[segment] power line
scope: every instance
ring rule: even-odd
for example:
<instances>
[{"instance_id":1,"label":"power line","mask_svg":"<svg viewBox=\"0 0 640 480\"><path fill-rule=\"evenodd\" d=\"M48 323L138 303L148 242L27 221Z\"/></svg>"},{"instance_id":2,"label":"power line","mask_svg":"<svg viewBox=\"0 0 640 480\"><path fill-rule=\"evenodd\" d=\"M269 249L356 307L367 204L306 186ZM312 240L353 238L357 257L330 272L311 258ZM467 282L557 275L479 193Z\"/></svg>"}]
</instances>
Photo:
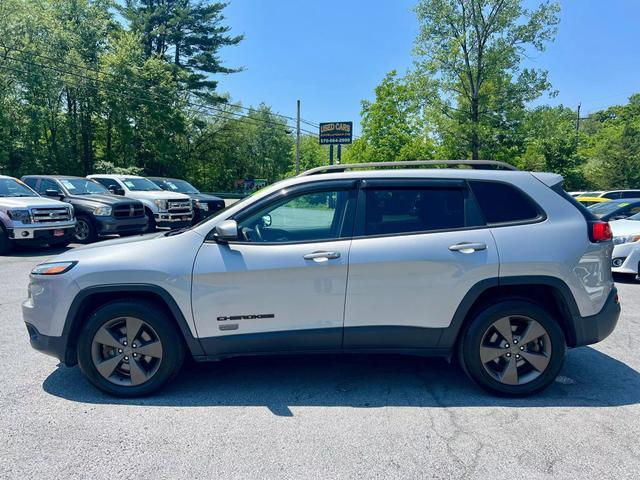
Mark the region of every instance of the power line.
<instances>
[{"instance_id":1,"label":"power line","mask_svg":"<svg viewBox=\"0 0 640 480\"><path fill-rule=\"evenodd\" d=\"M252 117L235 112L216 109L225 115L208 112L205 113L200 110L193 109L207 109L211 107L190 102L188 102L192 109L185 108L188 112L202 114L215 118L229 120L228 115L236 116L243 120L256 125L262 123L274 126L285 127L289 129L294 128L286 123L279 123L265 119ZM80 78L112 86L110 83L53 67L24 60L12 59L12 60L34 65L42 68L51 69L58 72ZM122 98L127 98L141 101L157 105L165 106L166 104L155 100L112 90L103 87L103 91ZM0 68L27 75L31 72L6 65L0 65ZM301 129L303 131L311 135L316 135L316 133Z\"/></svg>"},{"instance_id":2,"label":"power line","mask_svg":"<svg viewBox=\"0 0 640 480\"><path fill-rule=\"evenodd\" d=\"M80 69L109 76L122 81L125 77L110 72L77 64L60 59L57 59L49 56L15 47L10 47L0 42L0 47L1 47L8 51L13 50L22 53L28 54L54 62L63 64ZM256 110L254 108L228 102L224 104L248 111ZM276 113L272 113L272 115L294 121L296 121L296 118L291 116ZM318 128L318 125L306 120L301 119L301 122L314 127ZM212 109L216 107L208 107ZM137 69L137 66L132 66ZM21 61L16 59L12 60Z\"/></svg>"},{"instance_id":3,"label":"power line","mask_svg":"<svg viewBox=\"0 0 640 480\"><path fill-rule=\"evenodd\" d=\"M114 88L121 87L110 82L62 69L54 66L42 64L28 60L21 59L13 57L7 55L6 58L18 62L35 66L41 68L49 69L65 75L69 75L105 85ZM276 126L285 126L290 129L294 128L286 122L283 124L273 121L265 119L253 117L239 113L189 101L185 99L181 101L193 108L216 111L226 115L231 115L250 120ZM153 103L159 105L166 105L164 103L121 92L105 89L104 91L117 95ZM208 111L207 114L216 118L228 118L218 114L214 114ZM154 92L151 94L159 98L168 99L170 98ZM304 129L300 130L311 135L316 135L315 133ZM29 72L22 70L18 70L20 73L29 74ZM0 67L11 69L10 67L1 64ZM271 115L281 117L277 114L269 113ZM258 112L260 110L250 109L251 111ZM150 92L144 91L142 92L146 95ZM177 99L169 99L172 101L177 101ZM202 110L197 113L203 114Z\"/></svg>"}]
</instances>

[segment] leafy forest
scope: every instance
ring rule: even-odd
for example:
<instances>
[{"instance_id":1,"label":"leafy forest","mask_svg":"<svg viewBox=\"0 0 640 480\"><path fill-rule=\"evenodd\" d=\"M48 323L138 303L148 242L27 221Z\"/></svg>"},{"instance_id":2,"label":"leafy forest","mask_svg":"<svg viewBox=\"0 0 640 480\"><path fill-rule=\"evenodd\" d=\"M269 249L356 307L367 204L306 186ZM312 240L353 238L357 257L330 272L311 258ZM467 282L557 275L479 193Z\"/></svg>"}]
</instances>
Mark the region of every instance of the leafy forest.
<instances>
[{"instance_id":1,"label":"leafy forest","mask_svg":"<svg viewBox=\"0 0 640 480\"><path fill-rule=\"evenodd\" d=\"M16 176L40 173L83 175L104 172L123 172L182 177L206 191L232 191L238 179L256 177L274 181L295 173L295 119L275 113L267 104L244 106L216 87L220 75L231 75L248 66L226 65L223 49L242 43L242 37L231 34L243 26L227 24L224 14L226 3L196 0L1 0L0 5L0 174ZM343 162L460 158L502 160L526 169L561 172L569 189L640 188L640 93L632 96L627 103L583 116L574 108L544 105L540 99L555 95L545 70L528 67L526 57L553 42L559 27L560 5L543 0L535 9L526 9L522 0L418 0L415 10L420 29L414 45L414 65L408 72L389 72L374 91L373 100L362 100L361 135L344 151ZM315 125L305 120L301 142L301 169L328 164L328 152L318 144Z\"/></svg>"}]
</instances>

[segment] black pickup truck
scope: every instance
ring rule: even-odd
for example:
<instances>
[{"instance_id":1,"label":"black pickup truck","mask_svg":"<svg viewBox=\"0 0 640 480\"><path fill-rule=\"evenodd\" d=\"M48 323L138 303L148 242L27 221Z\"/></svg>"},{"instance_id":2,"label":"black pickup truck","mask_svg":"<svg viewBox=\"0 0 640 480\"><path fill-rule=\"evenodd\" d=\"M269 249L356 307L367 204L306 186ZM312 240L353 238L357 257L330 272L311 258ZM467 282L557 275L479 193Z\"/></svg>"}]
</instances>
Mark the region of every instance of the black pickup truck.
<instances>
[{"instance_id":1,"label":"black pickup truck","mask_svg":"<svg viewBox=\"0 0 640 480\"><path fill-rule=\"evenodd\" d=\"M157 185L163 190L182 193L188 195L192 199L194 215L193 220L194 224L199 222L224 208L225 204L224 200L215 196L202 193L188 182L184 180L171 178L157 177L146 177L151 181Z\"/></svg>"},{"instance_id":2,"label":"black pickup truck","mask_svg":"<svg viewBox=\"0 0 640 480\"><path fill-rule=\"evenodd\" d=\"M44 175L29 175L21 178L24 182L41 195L57 199L70 204L74 207L77 220L75 234L75 241L82 243L90 243L96 240L99 236L116 234L123 235L130 235L143 233L147 226L147 220L142 203L138 201L111 194L106 188L97 182L83 177Z\"/></svg>"}]
</instances>

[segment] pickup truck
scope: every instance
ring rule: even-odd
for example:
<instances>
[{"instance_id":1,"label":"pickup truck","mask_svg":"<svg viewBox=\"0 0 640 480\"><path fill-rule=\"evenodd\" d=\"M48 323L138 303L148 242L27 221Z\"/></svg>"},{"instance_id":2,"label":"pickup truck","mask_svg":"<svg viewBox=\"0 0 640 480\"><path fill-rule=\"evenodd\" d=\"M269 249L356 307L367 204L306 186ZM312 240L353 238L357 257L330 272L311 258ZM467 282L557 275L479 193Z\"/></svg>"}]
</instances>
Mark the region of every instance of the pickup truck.
<instances>
[{"instance_id":1,"label":"pickup truck","mask_svg":"<svg viewBox=\"0 0 640 480\"><path fill-rule=\"evenodd\" d=\"M146 217L143 204L139 201L111 194L104 186L93 180L81 177L54 175L29 175L21 178L25 183L41 195L57 199L73 206L77 221L75 233L75 240L80 243L91 243L95 241L101 236L117 234L123 236L139 234L146 231L148 221Z\"/></svg>"},{"instance_id":2,"label":"pickup truck","mask_svg":"<svg viewBox=\"0 0 640 480\"><path fill-rule=\"evenodd\" d=\"M76 224L73 207L60 201L42 197L22 182L14 178L0 175L0 256L9 253L16 244L48 245L56 247L65 247L72 241Z\"/></svg>"}]
</instances>

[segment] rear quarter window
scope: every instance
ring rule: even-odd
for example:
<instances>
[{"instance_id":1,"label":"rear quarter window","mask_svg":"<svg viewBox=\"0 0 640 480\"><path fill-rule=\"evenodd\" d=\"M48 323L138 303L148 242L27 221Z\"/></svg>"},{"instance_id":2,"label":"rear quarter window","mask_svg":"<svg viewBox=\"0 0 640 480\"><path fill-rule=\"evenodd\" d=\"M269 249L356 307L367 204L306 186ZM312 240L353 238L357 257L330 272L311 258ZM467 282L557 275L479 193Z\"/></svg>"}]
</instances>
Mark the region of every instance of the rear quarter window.
<instances>
[{"instance_id":1,"label":"rear quarter window","mask_svg":"<svg viewBox=\"0 0 640 480\"><path fill-rule=\"evenodd\" d=\"M487 223L492 224L517 223L535 220L541 218L542 214L538 206L527 196L523 192L511 185L505 183L486 181L470 181L469 183Z\"/></svg>"}]
</instances>

